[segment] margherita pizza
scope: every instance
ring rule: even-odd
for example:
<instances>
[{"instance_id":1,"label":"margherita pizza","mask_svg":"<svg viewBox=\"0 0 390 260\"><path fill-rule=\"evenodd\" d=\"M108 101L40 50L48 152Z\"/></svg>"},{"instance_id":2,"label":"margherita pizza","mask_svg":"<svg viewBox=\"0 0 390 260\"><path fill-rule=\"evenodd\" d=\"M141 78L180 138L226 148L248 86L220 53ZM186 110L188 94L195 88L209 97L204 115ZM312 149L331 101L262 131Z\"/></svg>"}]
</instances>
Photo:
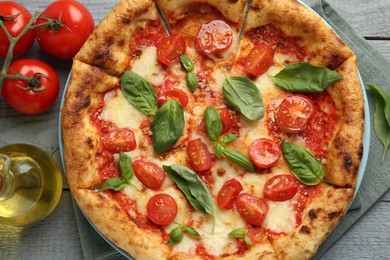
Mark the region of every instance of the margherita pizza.
<instances>
[{"instance_id":1,"label":"margherita pizza","mask_svg":"<svg viewBox=\"0 0 390 260\"><path fill-rule=\"evenodd\" d=\"M67 179L73 195L85 215L100 233L136 259L308 259L314 255L320 245L343 217L354 195L361 157L364 116L363 96L358 74L355 55L315 13L295 0L211 1L179 0L122 0L96 28L75 58L62 110L62 128Z\"/></svg>"}]
</instances>

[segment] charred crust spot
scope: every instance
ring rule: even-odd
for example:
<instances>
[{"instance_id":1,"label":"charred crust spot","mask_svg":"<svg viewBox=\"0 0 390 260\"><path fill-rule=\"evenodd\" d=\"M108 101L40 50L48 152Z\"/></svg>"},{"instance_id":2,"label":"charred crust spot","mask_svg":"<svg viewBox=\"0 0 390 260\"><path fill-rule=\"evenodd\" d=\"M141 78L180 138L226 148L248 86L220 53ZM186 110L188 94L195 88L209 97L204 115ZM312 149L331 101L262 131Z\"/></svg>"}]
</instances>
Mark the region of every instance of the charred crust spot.
<instances>
[{"instance_id":1,"label":"charred crust spot","mask_svg":"<svg viewBox=\"0 0 390 260\"><path fill-rule=\"evenodd\" d=\"M233 4L239 1L237 0L228 0L228 3L232 3Z\"/></svg>"},{"instance_id":2,"label":"charred crust spot","mask_svg":"<svg viewBox=\"0 0 390 260\"><path fill-rule=\"evenodd\" d=\"M318 216L317 212L313 209L309 211L309 217L312 219L316 219Z\"/></svg>"},{"instance_id":3,"label":"charred crust spot","mask_svg":"<svg viewBox=\"0 0 390 260\"><path fill-rule=\"evenodd\" d=\"M336 217L340 217L341 215L341 211L337 211L335 212L330 212L328 215L329 219L331 220Z\"/></svg>"},{"instance_id":4,"label":"charred crust spot","mask_svg":"<svg viewBox=\"0 0 390 260\"><path fill-rule=\"evenodd\" d=\"M350 171L352 164L352 159L350 155L349 154L345 154L347 155L344 155L343 162L343 166L345 170Z\"/></svg>"},{"instance_id":5,"label":"charred crust spot","mask_svg":"<svg viewBox=\"0 0 390 260\"><path fill-rule=\"evenodd\" d=\"M123 40L125 39L121 39L118 43L118 47L119 45L120 47L124 46L125 41Z\"/></svg>"},{"instance_id":6,"label":"charred crust spot","mask_svg":"<svg viewBox=\"0 0 390 260\"><path fill-rule=\"evenodd\" d=\"M304 225L303 225L300 230L300 233L306 234L310 234L311 231L309 227Z\"/></svg>"},{"instance_id":7,"label":"charred crust spot","mask_svg":"<svg viewBox=\"0 0 390 260\"><path fill-rule=\"evenodd\" d=\"M91 148L93 148L93 142L91 138L89 136L86 140L86 144Z\"/></svg>"},{"instance_id":8,"label":"charred crust spot","mask_svg":"<svg viewBox=\"0 0 390 260\"><path fill-rule=\"evenodd\" d=\"M258 4L254 4L250 6L250 10L251 8L252 10L258 12L256 11L260 11L262 7Z\"/></svg>"},{"instance_id":9,"label":"charred crust spot","mask_svg":"<svg viewBox=\"0 0 390 260\"><path fill-rule=\"evenodd\" d=\"M129 24L130 23L130 19L126 18L124 18L121 20L123 24Z\"/></svg>"},{"instance_id":10,"label":"charred crust spot","mask_svg":"<svg viewBox=\"0 0 390 260\"><path fill-rule=\"evenodd\" d=\"M359 158L361 159L363 155L363 150L364 152L363 148L364 148L362 144L359 149L358 154Z\"/></svg>"},{"instance_id":11,"label":"charred crust spot","mask_svg":"<svg viewBox=\"0 0 390 260\"><path fill-rule=\"evenodd\" d=\"M224 171L226 170L221 168L217 170L217 174L219 177L223 177L224 176L226 171Z\"/></svg>"},{"instance_id":12,"label":"charred crust spot","mask_svg":"<svg viewBox=\"0 0 390 260\"><path fill-rule=\"evenodd\" d=\"M138 50L140 49L136 50L135 50L132 55L133 60L135 60L139 59L142 54L142 50Z\"/></svg>"}]
</instances>

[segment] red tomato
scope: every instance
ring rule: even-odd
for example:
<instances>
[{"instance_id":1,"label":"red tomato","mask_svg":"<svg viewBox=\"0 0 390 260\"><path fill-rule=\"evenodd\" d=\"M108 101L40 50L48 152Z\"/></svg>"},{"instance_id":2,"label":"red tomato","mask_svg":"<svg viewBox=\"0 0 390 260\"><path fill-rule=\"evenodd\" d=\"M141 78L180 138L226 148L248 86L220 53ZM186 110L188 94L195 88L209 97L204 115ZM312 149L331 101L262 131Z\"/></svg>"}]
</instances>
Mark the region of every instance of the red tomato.
<instances>
[{"instance_id":1,"label":"red tomato","mask_svg":"<svg viewBox=\"0 0 390 260\"><path fill-rule=\"evenodd\" d=\"M76 54L90 35L94 28L94 21L92 16L88 9L79 2L72 0L61 0L51 3L42 13L42 15L61 21L67 27L61 27L56 30L49 28L38 28L36 34L37 39L41 47L47 52L59 58L66 59L72 59ZM47 22L47 19L39 18L35 23L35 25Z\"/></svg>"},{"instance_id":2,"label":"red tomato","mask_svg":"<svg viewBox=\"0 0 390 260\"><path fill-rule=\"evenodd\" d=\"M0 2L0 15L4 20L4 24L7 30L13 38L18 36L29 21L32 17L31 13L23 6L15 2L9 1ZM13 51L13 55L16 56L20 55L27 51L32 45L35 39L35 30L30 30L22 37L18 41ZM2 29L0 29L0 57L5 57L7 53L10 43L6 35ZM8 19L12 16L19 14L21 14L12 20Z\"/></svg>"},{"instance_id":3,"label":"red tomato","mask_svg":"<svg viewBox=\"0 0 390 260\"><path fill-rule=\"evenodd\" d=\"M173 34L163 39L161 43L157 46L157 59L162 63L168 66L180 61L180 58L181 54L185 53L186 47L185 39L181 36L176 34Z\"/></svg>"},{"instance_id":4,"label":"red tomato","mask_svg":"<svg viewBox=\"0 0 390 260\"><path fill-rule=\"evenodd\" d=\"M171 196L167 194L162 193L160 194L155 195L148 200L147 208L148 216L151 221L158 225L168 225L173 222L177 214L177 205L175 200Z\"/></svg>"},{"instance_id":5,"label":"red tomato","mask_svg":"<svg viewBox=\"0 0 390 260\"><path fill-rule=\"evenodd\" d=\"M187 153L189 157L192 167L197 171L205 171L210 169L212 165L212 159L208 149L205 143L203 143L200 138L189 141L187 145Z\"/></svg>"},{"instance_id":6,"label":"red tomato","mask_svg":"<svg viewBox=\"0 0 390 260\"><path fill-rule=\"evenodd\" d=\"M158 105L159 107L163 105L167 101L172 99L177 101L181 104L184 109L188 103L188 97L186 94L186 93L179 89L173 88L175 89L169 89L164 91L159 94L158 101Z\"/></svg>"},{"instance_id":7,"label":"red tomato","mask_svg":"<svg viewBox=\"0 0 390 260\"><path fill-rule=\"evenodd\" d=\"M313 114L314 110L314 106L312 101L307 97L303 95L298 94L294 94L285 98L280 105L277 114L277 121L281 130L285 133L297 133L303 131L306 127L309 121Z\"/></svg>"},{"instance_id":8,"label":"red tomato","mask_svg":"<svg viewBox=\"0 0 390 260\"><path fill-rule=\"evenodd\" d=\"M139 159L140 160L135 160L132 165L134 170L134 173L138 180L149 189L156 190L160 189L166 176L166 175L163 169L154 163L145 160Z\"/></svg>"},{"instance_id":9,"label":"red tomato","mask_svg":"<svg viewBox=\"0 0 390 260\"><path fill-rule=\"evenodd\" d=\"M201 50L207 54L211 54L223 52L230 47L233 41L233 32L230 26L225 22L221 20L215 20L208 23L202 24L198 32L197 37L197 43Z\"/></svg>"},{"instance_id":10,"label":"red tomato","mask_svg":"<svg viewBox=\"0 0 390 260\"><path fill-rule=\"evenodd\" d=\"M133 131L127 128L117 128L113 130L103 136L103 147L107 150L114 153L133 151L136 147L136 140Z\"/></svg>"},{"instance_id":11,"label":"red tomato","mask_svg":"<svg viewBox=\"0 0 390 260\"><path fill-rule=\"evenodd\" d=\"M13 108L23 113L30 114L35 114L40 113L48 109L56 100L59 90L59 80L55 71L47 64L38 60L26 59L22 59L11 63L8 70L8 74L20 74L27 77L34 77L42 86L36 87L23 80L9 79L5 79L2 91L2 95L5 101Z\"/></svg>"},{"instance_id":12,"label":"red tomato","mask_svg":"<svg viewBox=\"0 0 390 260\"><path fill-rule=\"evenodd\" d=\"M241 193L235 201L235 205L237 210L240 215L245 221L247 224L254 225L261 225L265 218L269 210L269 206L266 200L257 197L251 194L247 193Z\"/></svg>"},{"instance_id":13,"label":"red tomato","mask_svg":"<svg viewBox=\"0 0 390 260\"><path fill-rule=\"evenodd\" d=\"M264 191L264 195L269 199L275 201L285 201L290 199L294 197L297 192L298 188L298 186L296 182L296 180L293 176L285 174L281 174L273 177L269 179L265 182Z\"/></svg>"},{"instance_id":14,"label":"red tomato","mask_svg":"<svg viewBox=\"0 0 390 260\"><path fill-rule=\"evenodd\" d=\"M240 182L235 179L230 179L232 180L227 181L222 187L217 196L217 202L220 207L226 209L232 209L234 205L235 200L239 194L243 189L243 188Z\"/></svg>"},{"instance_id":15,"label":"red tomato","mask_svg":"<svg viewBox=\"0 0 390 260\"><path fill-rule=\"evenodd\" d=\"M261 43L255 45L244 59L244 68L246 72L254 76L259 76L268 70L269 68L273 63L274 53L272 49L266 44L265 43Z\"/></svg>"},{"instance_id":16,"label":"red tomato","mask_svg":"<svg viewBox=\"0 0 390 260\"><path fill-rule=\"evenodd\" d=\"M261 138L254 140L251 144L249 148L249 155L250 159L257 167L262 168L269 168L275 165L281 156L282 150L280 144L273 141L273 140L266 138Z\"/></svg>"},{"instance_id":17,"label":"red tomato","mask_svg":"<svg viewBox=\"0 0 390 260\"><path fill-rule=\"evenodd\" d=\"M222 122L222 130L221 134L223 134L228 133L231 128L233 124L233 120L228 108L220 108L218 109L217 109L219 113L220 118Z\"/></svg>"}]
</instances>

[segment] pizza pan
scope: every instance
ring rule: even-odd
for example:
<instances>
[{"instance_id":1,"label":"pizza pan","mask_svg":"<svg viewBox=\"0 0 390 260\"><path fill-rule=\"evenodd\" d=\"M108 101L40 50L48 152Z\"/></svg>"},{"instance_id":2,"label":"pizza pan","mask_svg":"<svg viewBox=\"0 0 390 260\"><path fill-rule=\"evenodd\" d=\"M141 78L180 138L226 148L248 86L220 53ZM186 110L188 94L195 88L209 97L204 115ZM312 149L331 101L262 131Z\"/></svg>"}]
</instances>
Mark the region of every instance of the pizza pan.
<instances>
[{"instance_id":1,"label":"pizza pan","mask_svg":"<svg viewBox=\"0 0 390 260\"><path fill-rule=\"evenodd\" d=\"M367 163L369 151L370 141L370 118L368 101L366 92L364 86L363 81L359 72L360 83L363 93L365 114L364 128L363 141L362 139L363 147L363 152L362 159L360 165L358 174L358 178L355 192L354 197L355 198L358 192L362 182L364 175ZM64 160L64 151L62 135L62 116L61 112L64 102L66 90L70 79L70 73L65 85L62 97L60 106L59 119L58 131L60 156L64 174L66 175ZM117 246L111 241L98 231L92 223L86 218L91 225L102 238L116 250L124 256L130 259L134 259L133 257L123 250ZM321 18L330 28L332 28L325 20ZM311 8L304 3L300 2L309 8L315 13Z\"/></svg>"}]
</instances>

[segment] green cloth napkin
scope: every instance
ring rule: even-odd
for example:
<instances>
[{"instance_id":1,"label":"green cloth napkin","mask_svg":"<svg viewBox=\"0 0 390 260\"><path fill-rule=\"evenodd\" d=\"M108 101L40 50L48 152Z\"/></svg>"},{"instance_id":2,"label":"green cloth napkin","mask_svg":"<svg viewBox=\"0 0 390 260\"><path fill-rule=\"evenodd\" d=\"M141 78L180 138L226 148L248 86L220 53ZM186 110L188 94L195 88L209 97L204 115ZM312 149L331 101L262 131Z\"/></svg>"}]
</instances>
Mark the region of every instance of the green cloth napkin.
<instances>
[{"instance_id":1,"label":"green cloth napkin","mask_svg":"<svg viewBox=\"0 0 390 260\"><path fill-rule=\"evenodd\" d=\"M380 160L383 149L382 145L375 135L371 125L371 130L370 147L368 161L365 173L358 195L350 209L342 221L329 236L319 249L314 259L320 258L336 241L340 237L390 188L390 176L387 172L390 167L389 155L382 166ZM345 43L351 47L355 52L358 58L359 68L364 84L369 83L373 83L382 86L390 94L390 62L387 60L363 38L354 31L351 27L329 4L322 0L310 1L310 7L316 12L332 27ZM127 259L102 238L89 223L75 204L74 206L85 259ZM373 122L373 114L375 110L373 96L367 91L370 112L371 122Z\"/></svg>"}]
</instances>

